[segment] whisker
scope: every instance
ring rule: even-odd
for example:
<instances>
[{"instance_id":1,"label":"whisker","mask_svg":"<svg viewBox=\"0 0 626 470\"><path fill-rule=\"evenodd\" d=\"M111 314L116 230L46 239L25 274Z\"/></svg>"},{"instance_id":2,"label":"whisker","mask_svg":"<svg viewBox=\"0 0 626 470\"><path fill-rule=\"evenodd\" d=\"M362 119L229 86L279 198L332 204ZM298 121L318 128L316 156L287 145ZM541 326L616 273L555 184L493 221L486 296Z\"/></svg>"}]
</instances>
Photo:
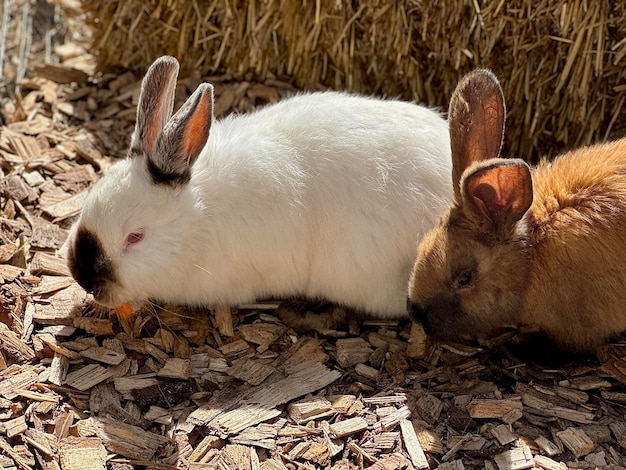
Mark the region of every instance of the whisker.
<instances>
[{"instance_id":1,"label":"whisker","mask_svg":"<svg viewBox=\"0 0 626 470\"><path fill-rule=\"evenodd\" d=\"M213 276L213 273L207 270L207 269L200 266L196 264L195 266L194 264L194 266L208 274L208 275Z\"/></svg>"}]
</instances>

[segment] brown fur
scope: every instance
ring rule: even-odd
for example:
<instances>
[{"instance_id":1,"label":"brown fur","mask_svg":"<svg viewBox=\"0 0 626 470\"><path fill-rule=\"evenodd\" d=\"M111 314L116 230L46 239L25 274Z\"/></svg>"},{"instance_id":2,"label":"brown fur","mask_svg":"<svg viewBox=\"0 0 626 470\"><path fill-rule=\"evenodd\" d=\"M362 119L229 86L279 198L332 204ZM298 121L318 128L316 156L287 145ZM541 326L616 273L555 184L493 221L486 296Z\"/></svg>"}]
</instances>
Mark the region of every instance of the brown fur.
<instances>
[{"instance_id":1,"label":"brown fur","mask_svg":"<svg viewBox=\"0 0 626 470\"><path fill-rule=\"evenodd\" d=\"M453 153L457 189L454 203L437 228L427 235L420 244L409 290L410 308L413 318L424 324L426 331L441 339L458 339L478 336L501 327L526 325L545 333L567 351L588 351L626 328L626 216L626 138L618 141L581 149L565 154L551 163L543 162L530 172L522 161L496 158L491 151L481 159ZM484 109L483 100L493 104L493 83L498 81L490 74L480 70L463 79L472 84L473 96L456 96L469 84L461 82L451 101L450 121L451 135L464 144L458 148L491 148L499 137L473 129L486 124L477 109ZM452 108L460 102L470 111L458 120ZM504 120L504 102L499 116Z\"/></svg>"},{"instance_id":2,"label":"brown fur","mask_svg":"<svg viewBox=\"0 0 626 470\"><path fill-rule=\"evenodd\" d=\"M621 140L574 151L559 158L553 164L541 163L533 173L535 184L535 201L528 215L533 261L524 308L519 319L525 323L538 325L558 342L574 349L588 350L626 328L626 138Z\"/></svg>"}]
</instances>

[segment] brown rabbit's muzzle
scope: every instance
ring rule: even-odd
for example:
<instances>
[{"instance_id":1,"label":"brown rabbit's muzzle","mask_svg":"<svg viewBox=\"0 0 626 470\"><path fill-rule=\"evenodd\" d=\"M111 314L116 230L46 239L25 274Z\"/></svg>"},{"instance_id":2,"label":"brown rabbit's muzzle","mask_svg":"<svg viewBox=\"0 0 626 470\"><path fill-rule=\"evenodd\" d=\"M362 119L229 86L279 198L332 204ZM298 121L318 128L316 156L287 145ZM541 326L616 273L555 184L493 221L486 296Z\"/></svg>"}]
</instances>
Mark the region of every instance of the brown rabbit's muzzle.
<instances>
[{"instance_id":1,"label":"brown rabbit's muzzle","mask_svg":"<svg viewBox=\"0 0 626 470\"><path fill-rule=\"evenodd\" d=\"M407 302L408 311L410 319L414 322L422 326L425 332L429 336L435 336L433 329L430 322L428 320L428 311L420 305L416 303L411 302L410 299Z\"/></svg>"},{"instance_id":2,"label":"brown rabbit's muzzle","mask_svg":"<svg viewBox=\"0 0 626 470\"><path fill-rule=\"evenodd\" d=\"M466 333L468 327L471 322L469 318L462 310L460 300L456 296L451 298L436 297L424 303L418 302L414 302L408 299L407 306L410 318L415 322L422 325L427 334L438 340L457 340Z\"/></svg>"},{"instance_id":3,"label":"brown rabbit's muzzle","mask_svg":"<svg viewBox=\"0 0 626 470\"><path fill-rule=\"evenodd\" d=\"M439 340L447 340L457 338L459 330L457 320L459 319L460 305L458 300L452 299L434 298L425 303L414 302L409 299L407 304L409 315L414 322L422 325L427 335Z\"/></svg>"}]
</instances>

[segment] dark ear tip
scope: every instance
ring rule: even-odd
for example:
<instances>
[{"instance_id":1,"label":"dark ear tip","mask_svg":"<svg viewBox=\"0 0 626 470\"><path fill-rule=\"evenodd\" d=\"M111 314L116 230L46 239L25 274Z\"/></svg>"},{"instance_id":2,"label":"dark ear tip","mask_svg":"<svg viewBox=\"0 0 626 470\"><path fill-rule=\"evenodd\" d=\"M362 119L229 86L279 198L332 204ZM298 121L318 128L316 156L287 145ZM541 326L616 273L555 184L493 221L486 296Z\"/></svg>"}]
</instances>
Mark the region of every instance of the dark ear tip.
<instances>
[{"instance_id":1,"label":"dark ear tip","mask_svg":"<svg viewBox=\"0 0 626 470\"><path fill-rule=\"evenodd\" d=\"M184 107L189 106L194 108L202 102L206 102L211 108L213 106L214 96L214 87L210 84L205 82L200 84L188 99L186 103L181 107L181 111Z\"/></svg>"}]
</instances>

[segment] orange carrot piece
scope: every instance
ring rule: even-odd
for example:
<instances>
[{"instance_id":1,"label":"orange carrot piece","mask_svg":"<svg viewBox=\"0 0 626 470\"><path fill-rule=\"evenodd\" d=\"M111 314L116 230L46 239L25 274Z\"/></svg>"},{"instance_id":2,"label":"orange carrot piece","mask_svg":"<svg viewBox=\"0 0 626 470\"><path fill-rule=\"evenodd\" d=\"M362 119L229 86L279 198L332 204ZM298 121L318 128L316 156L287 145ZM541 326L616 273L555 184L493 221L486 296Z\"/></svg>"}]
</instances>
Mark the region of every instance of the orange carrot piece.
<instances>
[{"instance_id":1,"label":"orange carrot piece","mask_svg":"<svg viewBox=\"0 0 626 470\"><path fill-rule=\"evenodd\" d=\"M124 319L127 319L131 315L133 310L131 304L127 302L127 303L122 304L121 306L115 307L115 310L120 317Z\"/></svg>"}]
</instances>

